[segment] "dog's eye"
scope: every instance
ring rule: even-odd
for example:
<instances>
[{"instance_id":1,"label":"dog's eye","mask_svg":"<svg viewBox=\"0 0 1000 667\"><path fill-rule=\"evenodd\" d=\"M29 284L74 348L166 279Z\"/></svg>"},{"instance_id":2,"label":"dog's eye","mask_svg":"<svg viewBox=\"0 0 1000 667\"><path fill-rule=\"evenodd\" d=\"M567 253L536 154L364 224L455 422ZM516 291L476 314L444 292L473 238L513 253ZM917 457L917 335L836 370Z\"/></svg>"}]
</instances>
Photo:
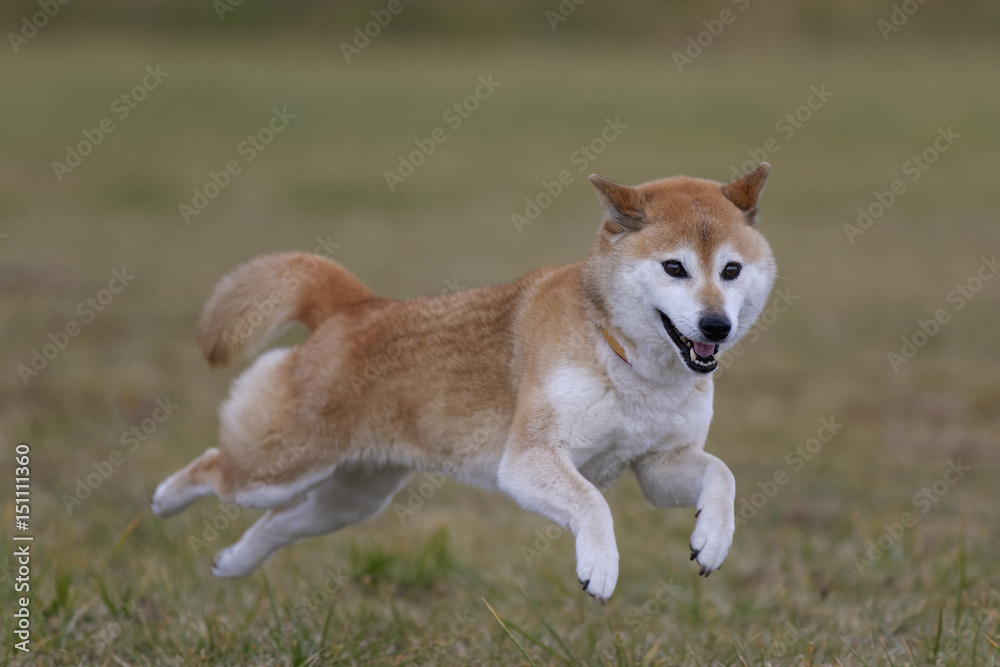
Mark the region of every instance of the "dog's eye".
<instances>
[{"instance_id":1,"label":"dog's eye","mask_svg":"<svg viewBox=\"0 0 1000 667\"><path fill-rule=\"evenodd\" d=\"M683 266L678 260L669 260L664 262L663 263L663 267L666 273L672 277L683 278L688 275Z\"/></svg>"},{"instance_id":2,"label":"dog's eye","mask_svg":"<svg viewBox=\"0 0 1000 667\"><path fill-rule=\"evenodd\" d=\"M721 276L724 280L732 280L739 276L742 268L741 264L734 262L729 262L722 271Z\"/></svg>"}]
</instances>

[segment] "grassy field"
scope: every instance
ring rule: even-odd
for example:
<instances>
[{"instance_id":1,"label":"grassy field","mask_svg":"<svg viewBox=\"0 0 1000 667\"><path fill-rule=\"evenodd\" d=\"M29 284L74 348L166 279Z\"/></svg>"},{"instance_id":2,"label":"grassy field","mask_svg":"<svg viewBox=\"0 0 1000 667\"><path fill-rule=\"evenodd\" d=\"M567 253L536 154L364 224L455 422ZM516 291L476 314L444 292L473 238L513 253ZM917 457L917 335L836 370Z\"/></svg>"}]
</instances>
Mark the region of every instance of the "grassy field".
<instances>
[{"instance_id":1,"label":"grassy field","mask_svg":"<svg viewBox=\"0 0 1000 667\"><path fill-rule=\"evenodd\" d=\"M5 373L0 383L3 490L14 475L14 444L31 444L32 654L13 649L16 562L6 554L1 575L2 660L18 664L329 664L1000 665L1000 528L996 516L1000 431L1000 281L991 260L1000 246L996 166L1000 143L997 51L922 48L896 41L865 51L740 54L711 49L679 74L667 48L655 51L512 45L453 53L442 47L374 42L348 67L335 43L121 40L49 42L0 62L6 92L0 135L0 304ZM678 173L727 180L749 151L774 165L760 211L780 268L776 291L792 305L766 315L743 355L719 374L710 450L729 464L737 478L737 509L744 517L723 570L703 581L687 558L693 511L655 511L644 504L634 478L623 478L608 491L621 555L621 576L613 599L603 608L578 589L571 537L501 497L447 482L419 502L421 475L395 501L421 506L286 549L251 579L220 582L208 572L214 552L235 541L256 516L206 501L168 522L149 515L147 501L157 482L215 443L216 407L240 367L210 372L194 342L196 317L214 281L241 261L269 251L323 249L385 295L404 297L508 281L535 267L573 262L585 254L599 220L589 172L632 183ZM575 179L531 224L517 229L511 219L565 168ZM437 128L448 138L392 191L384 177ZM232 160L240 170L187 224L181 211ZM70 172L52 165L60 161L107 117L113 128ZM248 162L247 138L268 125L277 108L288 124ZM476 92L480 76L500 83L466 118L445 112ZM598 137L608 118L626 127L592 159L578 150ZM14 523L13 492L3 491L1 535L8 555ZM133 108L122 98L147 77L146 67L161 68ZM162 423L150 420L159 401L176 406ZM31 358L64 342L34 375ZM872 224L856 229L859 207L873 211Z\"/></svg>"}]
</instances>

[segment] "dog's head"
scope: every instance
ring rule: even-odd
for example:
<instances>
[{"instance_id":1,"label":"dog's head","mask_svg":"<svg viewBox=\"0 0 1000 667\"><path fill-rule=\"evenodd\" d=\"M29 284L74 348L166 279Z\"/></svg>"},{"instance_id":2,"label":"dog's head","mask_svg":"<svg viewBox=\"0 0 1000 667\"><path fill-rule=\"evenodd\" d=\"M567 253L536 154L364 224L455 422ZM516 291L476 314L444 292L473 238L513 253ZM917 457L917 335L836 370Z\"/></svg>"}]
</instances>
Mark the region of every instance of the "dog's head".
<instances>
[{"instance_id":1,"label":"dog's head","mask_svg":"<svg viewBox=\"0 0 1000 667\"><path fill-rule=\"evenodd\" d=\"M595 175L590 177L603 207L604 219L585 268L585 287L588 297L611 327L635 347L642 367L650 370L676 368L680 364L694 374L709 374L719 366L715 357L746 333L764 307L775 276L775 263L768 244L756 227L757 206L770 166L766 162L729 184L685 177L666 178L630 188Z\"/></svg>"}]
</instances>

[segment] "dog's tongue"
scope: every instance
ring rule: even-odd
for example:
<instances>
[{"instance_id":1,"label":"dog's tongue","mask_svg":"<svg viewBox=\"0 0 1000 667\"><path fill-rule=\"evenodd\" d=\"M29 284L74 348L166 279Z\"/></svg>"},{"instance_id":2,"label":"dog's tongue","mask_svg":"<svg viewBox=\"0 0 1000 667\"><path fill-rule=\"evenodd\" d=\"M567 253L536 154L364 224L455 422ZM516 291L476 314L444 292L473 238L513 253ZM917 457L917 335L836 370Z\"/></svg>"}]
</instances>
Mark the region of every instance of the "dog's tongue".
<instances>
[{"instance_id":1,"label":"dog's tongue","mask_svg":"<svg viewBox=\"0 0 1000 667\"><path fill-rule=\"evenodd\" d=\"M715 350L715 345L696 342L692 341L694 350L697 355L703 358L707 358L713 355Z\"/></svg>"}]
</instances>

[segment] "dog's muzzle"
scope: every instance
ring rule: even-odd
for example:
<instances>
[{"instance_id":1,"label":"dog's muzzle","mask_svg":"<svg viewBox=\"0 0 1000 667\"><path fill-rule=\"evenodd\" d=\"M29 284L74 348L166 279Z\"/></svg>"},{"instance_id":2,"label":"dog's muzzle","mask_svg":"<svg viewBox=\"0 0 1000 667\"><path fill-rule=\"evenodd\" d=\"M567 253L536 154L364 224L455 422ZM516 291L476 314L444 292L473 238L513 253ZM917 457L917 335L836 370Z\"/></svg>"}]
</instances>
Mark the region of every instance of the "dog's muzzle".
<instances>
[{"instance_id":1,"label":"dog's muzzle","mask_svg":"<svg viewBox=\"0 0 1000 667\"><path fill-rule=\"evenodd\" d=\"M698 373L710 373L718 367L718 363L714 355L718 352L719 346L713 343L703 343L692 341L684 336L673 324L663 311L658 311L664 327L670 338L678 348L681 356L689 368Z\"/></svg>"}]
</instances>

